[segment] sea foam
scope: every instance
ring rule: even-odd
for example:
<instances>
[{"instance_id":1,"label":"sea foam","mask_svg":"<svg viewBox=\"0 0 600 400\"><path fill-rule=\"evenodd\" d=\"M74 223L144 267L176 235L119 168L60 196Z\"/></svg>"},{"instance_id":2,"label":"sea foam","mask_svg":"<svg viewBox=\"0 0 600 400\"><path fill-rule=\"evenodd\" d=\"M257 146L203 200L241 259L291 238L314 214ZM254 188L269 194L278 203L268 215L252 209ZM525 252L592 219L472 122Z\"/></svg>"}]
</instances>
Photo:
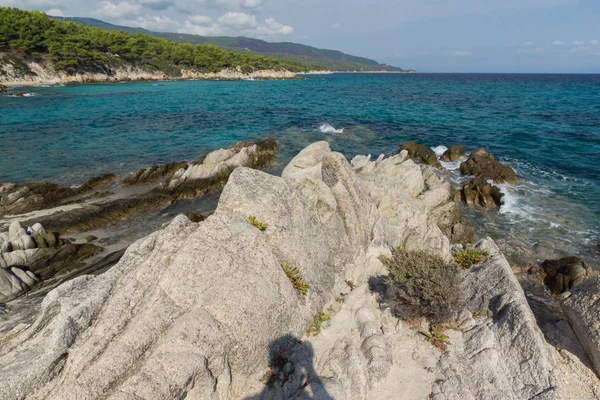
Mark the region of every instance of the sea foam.
<instances>
[{"instance_id":1,"label":"sea foam","mask_svg":"<svg viewBox=\"0 0 600 400\"><path fill-rule=\"evenodd\" d=\"M329 124L325 123L326 124L322 124L319 128L320 132L325 133L343 133L343 129L337 129Z\"/></svg>"}]
</instances>

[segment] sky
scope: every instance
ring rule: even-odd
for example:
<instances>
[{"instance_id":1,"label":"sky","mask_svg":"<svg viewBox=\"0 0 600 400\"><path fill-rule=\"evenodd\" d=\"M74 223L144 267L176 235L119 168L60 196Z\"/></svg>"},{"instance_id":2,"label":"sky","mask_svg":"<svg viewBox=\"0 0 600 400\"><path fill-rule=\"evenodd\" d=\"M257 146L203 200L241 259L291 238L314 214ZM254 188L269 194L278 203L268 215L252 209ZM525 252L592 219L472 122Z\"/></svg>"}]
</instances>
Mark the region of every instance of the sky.
<instances>
[{"instance_id":1,"label":"sky","mask_svg":"<svg viewBox=\"0 0 600 400\"><path fill-rule=\"evenodd\" d=\"M292 41L317 47L340 50L351 54L372 58L380 62L424 72L548 72L600 73L600 0L268 0L0 0L0 5L39 10L55 16L93 17L115 24L140 27L157 31L188 33L209 36L248 36L271 41Z\"/></svg>"}]
</instances>

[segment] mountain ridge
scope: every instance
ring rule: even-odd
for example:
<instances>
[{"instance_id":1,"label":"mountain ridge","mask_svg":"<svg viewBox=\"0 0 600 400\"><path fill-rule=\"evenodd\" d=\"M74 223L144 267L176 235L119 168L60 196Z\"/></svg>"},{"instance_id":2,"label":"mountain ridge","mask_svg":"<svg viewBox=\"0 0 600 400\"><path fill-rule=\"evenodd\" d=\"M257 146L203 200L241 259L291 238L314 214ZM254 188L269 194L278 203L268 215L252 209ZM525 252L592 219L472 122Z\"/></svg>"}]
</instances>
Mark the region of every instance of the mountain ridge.
<instances>
[{"instance_id":1,"label":"mountain ridge","mask_svg":"<svg viewBox=\"0 0 600 400\"><path fill-rule=\"evenodd\" d=\"M70 21L107 30L120 30L130 33L137 33L167 39L181 43L200 44L212 44L228 50L281 58L286 60L318 65L325 69L333 71L371 71L394 72L415 72L412 70L407 70L378 62L369 58L351 55L338 50L322 49L293 42L269 42L264 40L240 36L218 36L212 37L181 33L151 31L144 28L123 26L110 23L98 19L81 17L50 17Z\"/></svg>"}]
</instances>

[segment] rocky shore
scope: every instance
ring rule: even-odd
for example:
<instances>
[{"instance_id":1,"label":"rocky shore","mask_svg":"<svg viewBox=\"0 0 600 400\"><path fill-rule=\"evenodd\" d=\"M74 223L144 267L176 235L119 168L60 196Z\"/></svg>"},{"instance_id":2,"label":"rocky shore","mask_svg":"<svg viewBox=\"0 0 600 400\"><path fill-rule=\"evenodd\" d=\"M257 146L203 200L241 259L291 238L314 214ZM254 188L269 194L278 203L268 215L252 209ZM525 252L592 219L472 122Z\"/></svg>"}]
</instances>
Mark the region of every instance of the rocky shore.
<instances>
[{"instance_id":1,"label":"rocky shore","mask_svg":"<svg viewBox=\"0 0 600 400\"><path fill-rule=\"evenodd\" d=\"M463 161L460 168L466 182L457 188L446 180L441 162L427 147L405 143L393 157L355 156L351 162L321 141L307 146L285 168L279 178L259 170L273 163L278 145L272 139L256 143L244 142L210 153L196 161L171 163L142 169L124 178L105 176L76 188L51 187L46 184L3 185L0 191L0 214L7 233L0 234L1 260L21 258L24 262L0 262L0 295L5 295L4 322L0 318L0 399L306 399L600 399L599 279L579 260L559 260L516 272L490 237L472 245L474 230L462 215L461 207L498 207L503 198L494 196L497 183L519 180L514 171L481 149L467 156L461 148L451 148L440 160ZM28 260L43 250L54 252L73 244L60 235L89 236L94 229L122 224L138 215L203 197L222 189L213 213L180 215L159 230L132 243L126 251L101 268L107 272L72 277L49 291L29 319L15 316L11 298L52 278ZM450 303L424 291L427 281L408 297L421 301L418 310L441 300L446 312L443 321L426 314L408 319L399 316L403 291L390 280L392 260L400 254L413 254L412 262L435 259L455 272L445 288L454 294ZM10 282L11 293L1 292L5 281ZM413 268L432 268L429 260ZM415 277L405 275L403 285Z\"/></svg>"},{"instance_id":2,"label":"rocky shore","mask_svg":"<svg viewBox=\"0 0 600 400\"><path fill-rule=\"evenodd\" d=\"M53 66L31 61L17 69L12 63L0 63L0 85L0 93L5 93L6 86L58 85L65 84L102 83L129 82L139 81L184 80L266 80L299 79L297 73L284 70L262 70L246 73L239 69L226 69L216 73L203 73L191 70L182 70L180 75L172 76L160 71L153 71L132 67L122 67L106 72L87 72L70 74L56 70Z\"/></svg>"}]
</instances>

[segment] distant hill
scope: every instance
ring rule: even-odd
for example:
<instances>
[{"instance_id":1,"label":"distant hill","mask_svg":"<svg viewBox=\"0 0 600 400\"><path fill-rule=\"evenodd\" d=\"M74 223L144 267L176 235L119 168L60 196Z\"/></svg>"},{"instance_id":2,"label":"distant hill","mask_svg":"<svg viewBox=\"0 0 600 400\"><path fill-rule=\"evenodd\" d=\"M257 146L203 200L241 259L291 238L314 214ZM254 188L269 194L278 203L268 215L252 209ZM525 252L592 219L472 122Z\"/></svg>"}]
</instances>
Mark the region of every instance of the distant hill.
<instances>
[{"instance_id":1,"label":"distant hill","mask_svg":"<svg viewBox=\"0 0 600 400\"><path fill-rule=\"evenodd\" d=\"M306 64L317 65L325 69L336 71L382 71L409 72L400 68L382 64L370 59L351 55L335 50L320 49L305 45L289 42L271 42L245 37L209 37L187 34L159 32L155 32L140 28L115 25L97 19L73 17L67 20L107 30L113 30L144 34L183 43L198 44L212 44L225 49L281 58Z\"/></svg>"}]
</instances>

